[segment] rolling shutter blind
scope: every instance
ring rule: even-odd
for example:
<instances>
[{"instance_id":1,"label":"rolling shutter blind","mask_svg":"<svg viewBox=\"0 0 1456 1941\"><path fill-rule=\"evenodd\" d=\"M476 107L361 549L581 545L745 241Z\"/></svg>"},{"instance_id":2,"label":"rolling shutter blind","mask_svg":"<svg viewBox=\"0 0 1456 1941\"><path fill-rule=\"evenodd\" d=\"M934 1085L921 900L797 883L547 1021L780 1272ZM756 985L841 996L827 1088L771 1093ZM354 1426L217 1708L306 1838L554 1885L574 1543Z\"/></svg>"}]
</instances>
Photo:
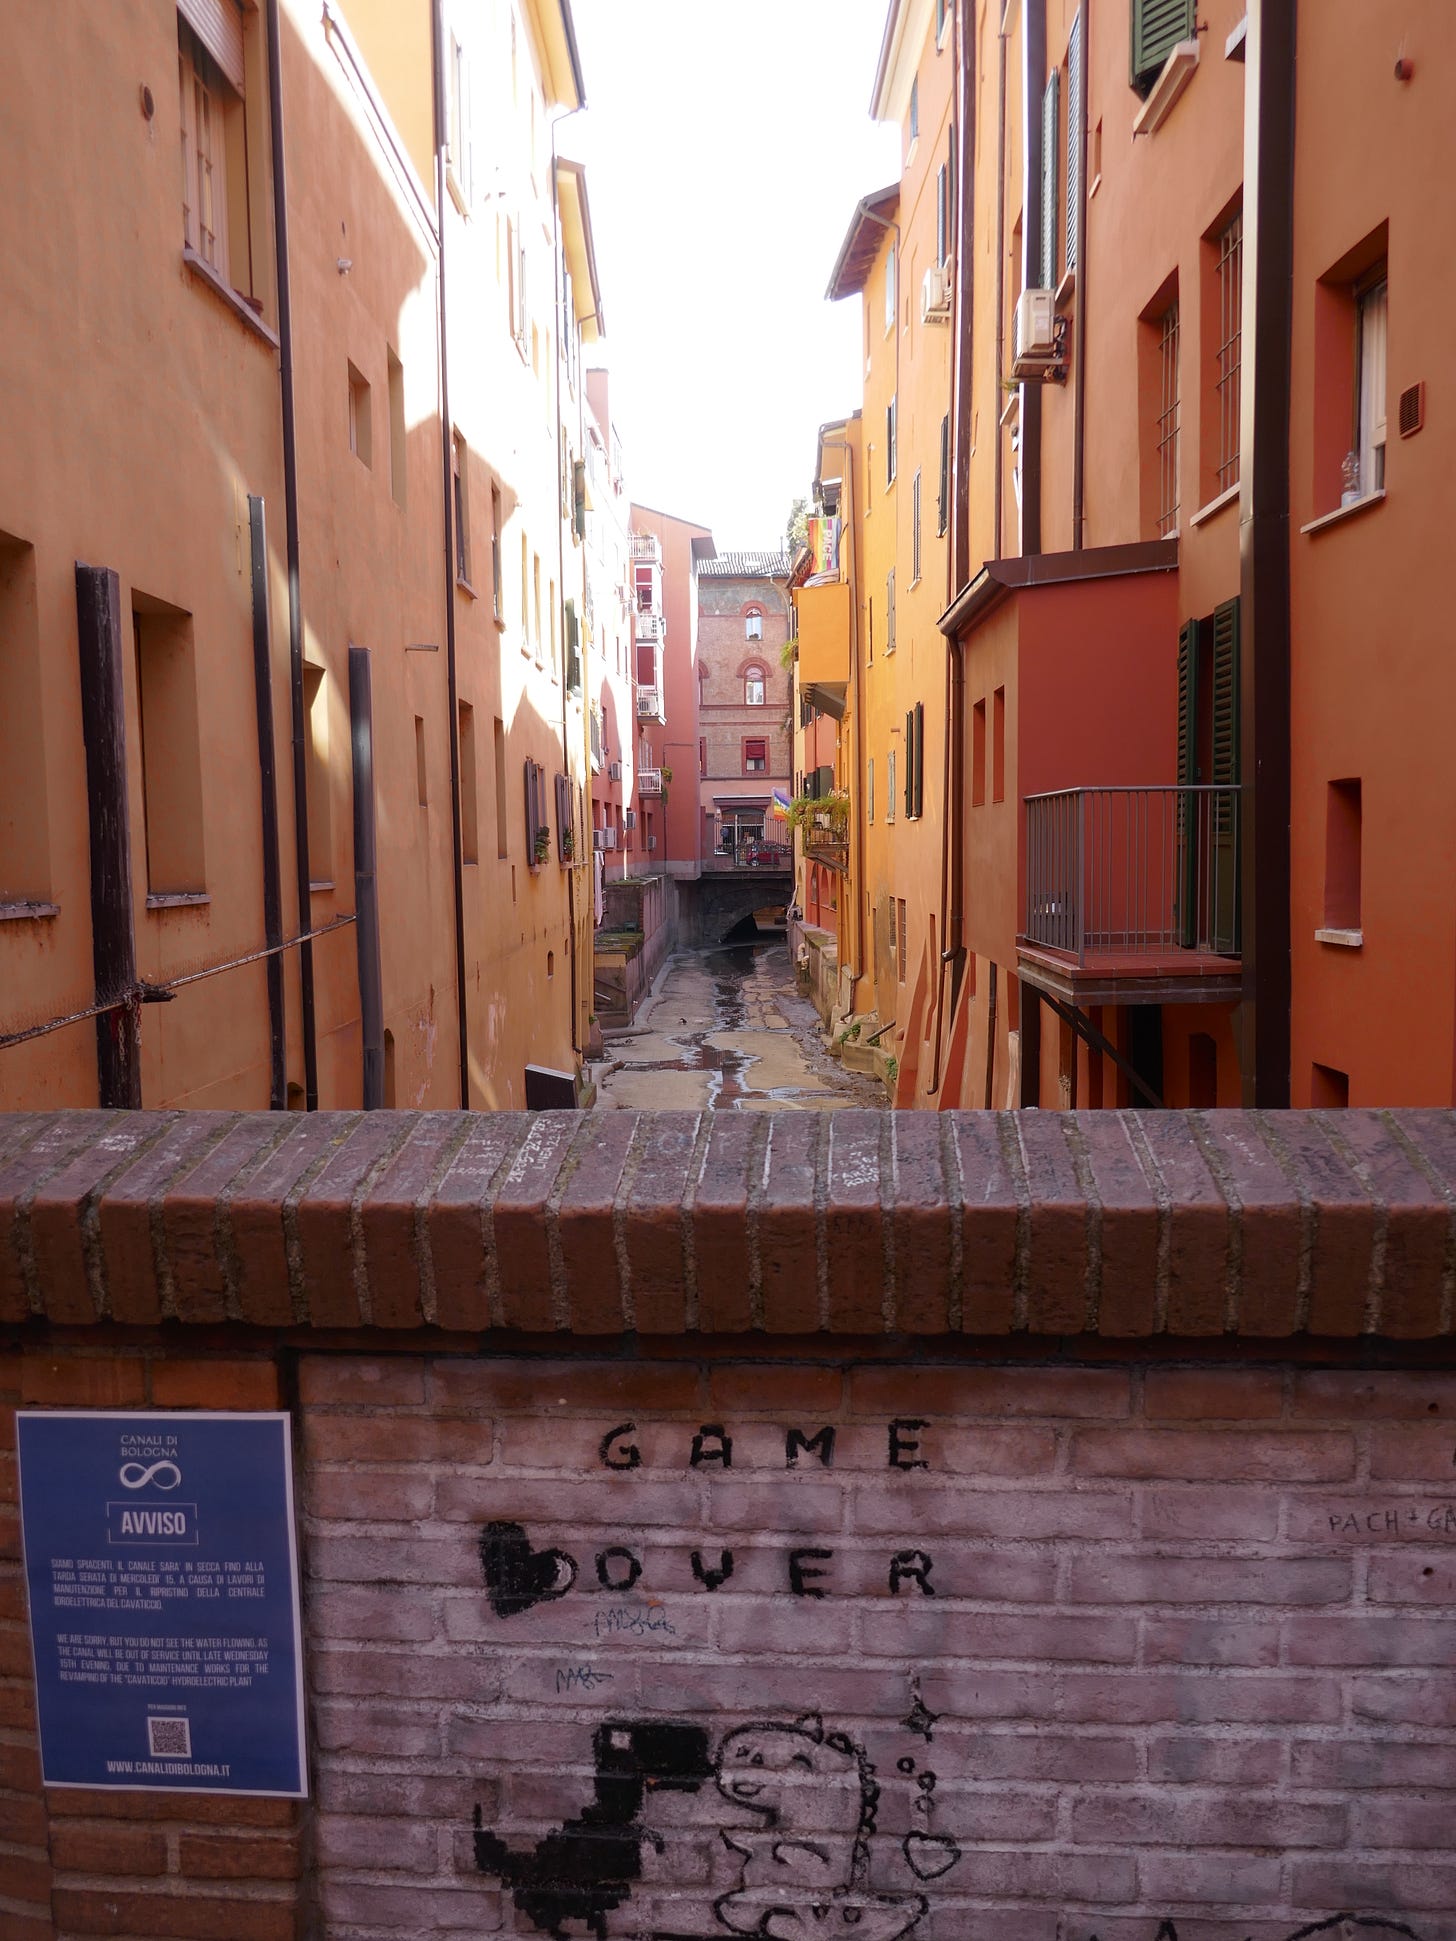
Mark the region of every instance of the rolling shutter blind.
<instances>
[{"instance_id":1,"label":"rolling shutter blind","mask_svg":"<svg viewBox=\"0 0 1456 1941\"><path fill-rule=\"evenodd\" d=\"M1040 288L1054 288L1056 284L1056 249L1058 233L1057 187L1058 183L1057 157L1058 153L1060 71L1054 68L1048 78L1043 98L1041 151L1042 179Z\"/></svg>"},{"instance_id":2,"label":"rolling shutter blind","mask_svg":"<svg viewBox=\"0 0 1456 1941\"><path fill-rule=\"evenodd\" d=\"M1068 94L1066 160L1066 200L1064 266L1067 271L1075 271L1078 251L1081 189L1082 135L1084 119L1081 37L1081 16L1079 12L1073 19L1068 42L1067 57Z\"/></svg>"},{"instance_id":3,"label":"rolling shutter blind","mask_svg":"<svg viewBox=\"0 0 1456 1941\"><path fill-rule=\"evenodd\" d=\"M1131 84L1141 92L1148 92L1175 45L1193 36L1195 29L1195 0L1131 0Z\"/></svg>"},{"instance_id":4,"label":"rolling shutter blind","mask_svg":"<svg viewBox=\"0 0 1456 1941\"><path fill-rule=\"evenodd\" d=\"M231 86L242 96L244 86L244 42L242 10L238 0L178 0L178 10L185 22L192 28Z\"/></svg>"}]
</instances>

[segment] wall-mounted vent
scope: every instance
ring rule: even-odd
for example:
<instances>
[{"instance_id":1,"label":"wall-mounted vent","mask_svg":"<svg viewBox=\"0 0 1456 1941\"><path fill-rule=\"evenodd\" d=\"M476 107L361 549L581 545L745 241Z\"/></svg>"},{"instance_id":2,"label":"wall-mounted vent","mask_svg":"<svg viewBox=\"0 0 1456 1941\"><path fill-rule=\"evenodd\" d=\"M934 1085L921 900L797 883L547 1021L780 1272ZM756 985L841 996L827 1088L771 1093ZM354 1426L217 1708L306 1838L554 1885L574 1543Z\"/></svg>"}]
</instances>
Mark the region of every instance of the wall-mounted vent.
<instances>
[{"instance_id":1,"label":"wall-mounted vent","mask_svg":"<svg viewBox=\"0 0 1456 1941\"><path fill-rule=\"evenodd\" d=\"M1398 429L1401 437L1409 437L1422 429L1424 422L1425 386L1422 380L1402 390L1398 403Z\"/></svg>"}]
</instances>

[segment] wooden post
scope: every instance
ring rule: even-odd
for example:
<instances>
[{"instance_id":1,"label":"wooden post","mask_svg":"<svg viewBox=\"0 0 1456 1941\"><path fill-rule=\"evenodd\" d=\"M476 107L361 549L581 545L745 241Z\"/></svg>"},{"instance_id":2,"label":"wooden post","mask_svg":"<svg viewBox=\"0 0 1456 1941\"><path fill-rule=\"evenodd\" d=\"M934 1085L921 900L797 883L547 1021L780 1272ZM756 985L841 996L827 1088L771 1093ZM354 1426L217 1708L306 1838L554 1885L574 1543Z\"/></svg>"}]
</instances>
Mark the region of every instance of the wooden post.
<instances>
[{"instance_id":1,"label":"wooden post","mask_svg":"<svg viewBox=\"0 0 1456 1941\"><path fill-rule=\"evenodd\" d=\"M75 568L83 735L86 762L95 1002L116 1005L96 1018L99 1105L106 1108L141 1108L139 1005L136 968L125 728L122 626L117 572L77 563Z\"/></svg>"}]
</instances>

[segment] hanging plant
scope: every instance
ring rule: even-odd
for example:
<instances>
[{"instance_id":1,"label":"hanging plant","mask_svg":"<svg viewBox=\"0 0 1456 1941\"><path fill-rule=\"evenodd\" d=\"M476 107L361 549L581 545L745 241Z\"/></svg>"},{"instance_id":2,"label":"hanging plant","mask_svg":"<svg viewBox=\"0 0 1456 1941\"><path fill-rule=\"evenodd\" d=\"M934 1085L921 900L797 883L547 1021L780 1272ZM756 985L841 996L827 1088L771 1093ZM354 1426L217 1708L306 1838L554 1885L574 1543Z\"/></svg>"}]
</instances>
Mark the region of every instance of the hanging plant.
<instances>
[{"instance_id":1,"label":"hanging plant","mask_svg":"<svg viewBox=\"0 0 1456 1941\"><path fill-rule=\"evenodd\" d=\"M537 828L534 840L534 861L539 865L544 863L548 860L550 845L550 834L549 827L542 825Z\"/></svg>"}]
</instances>

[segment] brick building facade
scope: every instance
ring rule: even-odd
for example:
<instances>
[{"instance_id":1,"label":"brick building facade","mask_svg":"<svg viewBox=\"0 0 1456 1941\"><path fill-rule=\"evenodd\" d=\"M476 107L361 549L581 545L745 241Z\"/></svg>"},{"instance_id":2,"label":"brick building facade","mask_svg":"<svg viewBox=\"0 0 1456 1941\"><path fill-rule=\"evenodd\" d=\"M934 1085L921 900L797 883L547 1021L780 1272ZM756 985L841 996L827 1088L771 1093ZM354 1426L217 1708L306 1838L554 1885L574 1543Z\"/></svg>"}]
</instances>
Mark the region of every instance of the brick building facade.
<instances>
[{"instance_id":1,"label":"brick building facade","mask_svg":"<svg viewBox=\"0 0 1456 1941\"><path fill-rule=\"evenodd\" d=\"M311 1779L308 1802L41 1787L11 1455L0 1456L0 1930L19 1941L92 1934L255 1941L483 1932L699 1936L795 1931L812 1913L886 1937L1151 1941L1162 1931L1232 1941L1309 1932L1437 1941L1456 1909L1449 1829L1456 1728L1450 1697L1452 1320L1447 1269L1456 1147L1446 1116L800 1114L795 1116L106 1116L0 1119L0 1423L20 1408L290 1410L294 1420Z\"/></svg>"},{"instance_id":2,"label":"brick building facade","mask_svg":"<svg viewBox=\"0 0 1456 1941\"><path fill-rule=\"evenodd\" d=\"M698 582L699 769L705 867L730 866L735 858L776 849L787 844L787 825L773 814L775 789L787 797L791 787L790 677L781 657L789 632L788 557L780 553L726 553L699 568Z\"/></svg>"}]
</instances>

